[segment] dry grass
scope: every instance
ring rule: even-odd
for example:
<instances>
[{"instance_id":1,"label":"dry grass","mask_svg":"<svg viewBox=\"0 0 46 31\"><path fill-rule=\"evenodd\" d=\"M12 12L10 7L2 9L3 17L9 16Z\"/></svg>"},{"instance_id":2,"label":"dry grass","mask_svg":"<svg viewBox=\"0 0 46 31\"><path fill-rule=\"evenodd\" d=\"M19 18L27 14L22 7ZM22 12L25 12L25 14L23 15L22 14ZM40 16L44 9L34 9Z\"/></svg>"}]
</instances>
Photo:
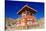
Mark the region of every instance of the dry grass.
<instances>
[{"instance_id":1,"label":"dry grass","mask_svg":"<svg viewBox=\"0 0 46 31\"><path fill-rule=\"evenodd\" d=\"M27 26L27 28L26 28L26 26L24 26L22 27L22 26L19 26L18 27L16 25L14 27L15 30L22 30L22 29L25 29L26 30L26 29L40 29L40 28L44 28L44 18L38 19L38 21L37 21L38 25L34 25L33 27L31 24L30 26ZM16 20L12 21L10 19L7 19L7 21L9 20L11 25L12 24L11 26L14 25L14 23L16 23L16 20L19 21L20 19L16 19ZM8 29L12 27L9 27ZM6 22L7 23L7 22ZM13 24L12 24L13 23ZM12 28L13 28L13 27Z\"/></svg>"}]
</instances>

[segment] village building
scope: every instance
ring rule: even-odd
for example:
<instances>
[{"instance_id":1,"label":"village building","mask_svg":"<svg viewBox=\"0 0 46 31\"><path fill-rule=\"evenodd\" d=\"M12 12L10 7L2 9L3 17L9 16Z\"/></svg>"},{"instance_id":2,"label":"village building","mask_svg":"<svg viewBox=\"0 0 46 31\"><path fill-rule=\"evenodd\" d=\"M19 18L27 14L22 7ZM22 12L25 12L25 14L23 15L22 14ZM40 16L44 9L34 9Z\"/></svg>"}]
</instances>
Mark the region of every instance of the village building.
<instances>
[{"instance_id":1,"label":"village building","mask_svg":"<svg viewBox=\"0 0 46 31\"><path fill-rule=\"evenodd\" d=\"M43 29L44 23L43 21L45 20L43 18L39 20L36 20L38 19L34 16L37 12L37 10L36 10L30 6L26 5L24 6L19 10L18 10L17 14L21 16L16 19L8 18L6 18L6 24L5 29L8 30L13 30L11 29L16 30L22 30L35 28L38 29L36 28L41 28L42 27Z\"/></svg>"},{"instance_id":2,"label":"village building","mask_svg":"<svg viewBox=\"0 0 46 31\"><path fill-rule=\"evenodd\" d=\"M17 13L17 14L21 16L21 17L14 20L15 19L9 19L11 18L7 19L6 20L6 26L7 28L10 27L8 28L12 27L10 28L21 29L28 29L32 27L33 26L37 26L38 24L36 18L33 14L36 14L38 12L36 10L26 5L22 7Z\"/></svg>"},{"instance_id":3,"label":"village building","mask_svg":"<svg viewBox=\"0 0 46 31\"><path fill-rule=\"evenodd\" d=\"M25 26L27 30L28 26L34 25L38 25L37 24L35 16L32 15L38 12L34 9L26 5L20 9L17 13L18 14L22 17L21 18L20 22L15 23L18 25L16 26L22 26L22 28Z\"/></svg>"}]
</instances>

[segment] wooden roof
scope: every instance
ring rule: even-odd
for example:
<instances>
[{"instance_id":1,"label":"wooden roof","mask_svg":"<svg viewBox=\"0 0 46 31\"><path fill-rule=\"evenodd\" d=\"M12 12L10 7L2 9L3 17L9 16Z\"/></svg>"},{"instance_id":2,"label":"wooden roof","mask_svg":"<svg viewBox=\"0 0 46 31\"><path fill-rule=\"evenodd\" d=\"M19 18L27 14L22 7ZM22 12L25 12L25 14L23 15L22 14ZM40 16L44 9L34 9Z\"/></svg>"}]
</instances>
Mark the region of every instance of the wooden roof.
<instances>
[{"instance_id":1,"label":"wooden roof","mask_svg":"<svg viewBox=\"0 0 46 31\"><path fill-rule=\"evenodd\" d=\"M17 13L18 14L20 14L26 10L31 12L30 13L34 14L34 13L38 12L36 10L26 5L20 9Z\"/></svg>"}]
</instances>

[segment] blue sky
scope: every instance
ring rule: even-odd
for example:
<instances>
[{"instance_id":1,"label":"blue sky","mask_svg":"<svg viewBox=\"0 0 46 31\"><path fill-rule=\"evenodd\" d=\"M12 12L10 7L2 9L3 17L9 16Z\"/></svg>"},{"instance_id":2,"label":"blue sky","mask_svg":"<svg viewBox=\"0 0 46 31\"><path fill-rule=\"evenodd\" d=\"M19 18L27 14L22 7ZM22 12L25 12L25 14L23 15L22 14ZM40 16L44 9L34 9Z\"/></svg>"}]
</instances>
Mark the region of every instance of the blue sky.
<instances>
[{"instance_id":1,"label":"blue sky","mask_svg":"<svg viewBox=\"0 0 46 31\"><path fill-rule=\"evenodd\" d=\"M29 6L33 8L38 11L34 16L38 19L44 17L44 3L38 2L26 2L14 1L6 1L5 4L5 16L9 18L14 18L15 19L19 17L19 15L17 15L17 13L23 6L27 4Z\"/></svg>"}]
</instances>

